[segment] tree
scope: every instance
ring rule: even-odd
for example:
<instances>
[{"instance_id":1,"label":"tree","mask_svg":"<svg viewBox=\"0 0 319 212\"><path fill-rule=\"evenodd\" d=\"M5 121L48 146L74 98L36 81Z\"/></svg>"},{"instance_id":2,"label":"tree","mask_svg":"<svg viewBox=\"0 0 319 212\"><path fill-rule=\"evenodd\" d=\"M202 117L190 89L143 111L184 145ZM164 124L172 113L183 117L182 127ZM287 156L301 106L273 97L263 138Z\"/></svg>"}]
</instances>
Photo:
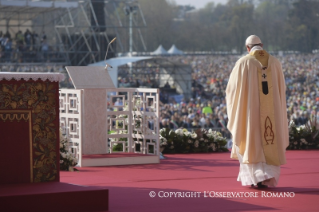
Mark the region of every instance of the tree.
<instances>
[{"instance_id":1,"label":"tree","mask_svg":"<svg viewBox=\"0 0 319 212\"><path fill-rule=\"evenodd\" d=\"M228 6L229 4L228 12L224 14L223 18L226 22L228 25L228 29L227 38L229 45L230 43L229 48L234 48L240 53L242 53L244 49L244 43L246 38L250 35L252 30L251 29L254 24L253 14L254 10L254 6L251 4L245 3L241 4L231 1L229 1Z\"/></svg>"},{"instance_id":2,"label":"tree","mask_svg":"<svg viewBox=\"0 0 319 212\"><path fill-rule=\"evenodd\" d=\"M263 42L268 50L276 50L274 51L282 50L286 35L285 34L285 30L286 20L288 13L289 6L286 1L270 0L272 1L262 1L255 10L255 23L256 23L254 27L257 26L257 33L263 38Z\"/></svg>"},{"instance_id":3,"label":"tree","mask_svg":"<svg viewBox=\"0 0 319 212\"><path fill-rule=\"evenodd\" d=\"M173 36L171 32L173 24L174 14L176 12L176 8L175 8L165 0L158 0L154 1L144 0L139 0L145 18L147 23L147 29L142 30L149 50L155 50L161 43L165 48L169 48L172 44L171 41Z\"/></svg>"},{"instance_id":4,"label":"tree","mask_svg":"<svg viewBox=\"0 0 319 212\"><path fill-rule=\"evenodd\" d=\"M288 46L293 46L297 50L303 52L310 52L314 49L319 49L319 28L318 30L319 22L319 1L298 1L293 4L293 7L289 14L288 18L288 23L287 32L289 35L289 39L287 43Z\"/></svg>"}]
</instances>

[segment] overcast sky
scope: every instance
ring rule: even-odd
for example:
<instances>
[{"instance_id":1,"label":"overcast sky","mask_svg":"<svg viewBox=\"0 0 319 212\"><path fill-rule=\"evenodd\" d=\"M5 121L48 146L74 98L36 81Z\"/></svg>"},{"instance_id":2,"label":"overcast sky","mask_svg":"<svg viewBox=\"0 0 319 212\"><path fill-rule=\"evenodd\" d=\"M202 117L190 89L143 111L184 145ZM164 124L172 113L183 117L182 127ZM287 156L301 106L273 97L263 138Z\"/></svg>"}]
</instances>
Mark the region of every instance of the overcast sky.
<instances>
[{"instance_id":1,"label":"overcast sky","mask_svg":"<svg viewBox=\"0 0 319 212\"><path fill-rule=\"evenodd\" d=\"M214 2L216 6L218 3L225 4L229 1L227 0L173 0L175 1L177 5L189 5L193 6L197 9L202 8L209 2Z\"/></svg>"}]
</instances>

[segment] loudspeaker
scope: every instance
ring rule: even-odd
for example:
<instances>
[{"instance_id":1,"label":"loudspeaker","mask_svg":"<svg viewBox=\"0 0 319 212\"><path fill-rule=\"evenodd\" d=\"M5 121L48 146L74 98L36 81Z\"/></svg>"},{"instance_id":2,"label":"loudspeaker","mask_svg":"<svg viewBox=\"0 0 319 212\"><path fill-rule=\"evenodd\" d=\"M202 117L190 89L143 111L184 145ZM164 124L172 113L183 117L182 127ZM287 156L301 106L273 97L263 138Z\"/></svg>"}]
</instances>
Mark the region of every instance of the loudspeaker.
<instances>
[{"instance_id":1,"label":"loudspeaker","mask_svg":"<svg viewBox=\"0 0 319 212\"><path fill-rule=\"evenodd\" d=\"M96 24L96 20L95 22L94 16L95 15L91 14L91 24L94 28L95 32L96 31L104 32L106 30L105 21L105 14L104 7L105 5L104 0L91 0L92 5L93 9L94 12L97 19L98 27Z\"/></svg>"}]
</instances>

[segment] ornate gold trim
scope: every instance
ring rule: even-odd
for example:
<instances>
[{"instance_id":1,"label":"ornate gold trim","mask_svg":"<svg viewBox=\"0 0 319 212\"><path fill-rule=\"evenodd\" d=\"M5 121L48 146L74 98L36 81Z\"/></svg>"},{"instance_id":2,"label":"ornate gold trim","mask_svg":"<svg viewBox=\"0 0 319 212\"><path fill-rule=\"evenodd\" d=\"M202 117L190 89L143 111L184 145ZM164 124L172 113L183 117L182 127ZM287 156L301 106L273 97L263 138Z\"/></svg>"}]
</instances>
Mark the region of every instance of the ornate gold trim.
<instances>
[{"instance_id":1,"label":"ornate gold trim","mask_svg":"<svg viewBox=\"0 0 319 212\"><path fill-rule=\"evenodd\" d=\"M5 122L7 120L11 121L11 122L15 120L19 122L22 120L27 121L25 122L29 121L29 142L30 160L30 181L32 184L33 180L33 166L32 162L33 157L32 150L32 129L31 114L31 110L0 110L0 120L4 121Z\"/></svg>"},{"instance_id":2,"label":"ornate gold trim","mask_svg":"<svg viewBox=\"0 0 319 212\"><path fill-rule=\"evenodd\" d=\"M8 120L12 122L13 121L15 120L19 122L23 119L25 121L27 121L28 120L30 116L29 117L29 113L28 113L22 112L24 113L8 113L0 114L0 119L4 122Z\"/></svg>"}]
</instances>

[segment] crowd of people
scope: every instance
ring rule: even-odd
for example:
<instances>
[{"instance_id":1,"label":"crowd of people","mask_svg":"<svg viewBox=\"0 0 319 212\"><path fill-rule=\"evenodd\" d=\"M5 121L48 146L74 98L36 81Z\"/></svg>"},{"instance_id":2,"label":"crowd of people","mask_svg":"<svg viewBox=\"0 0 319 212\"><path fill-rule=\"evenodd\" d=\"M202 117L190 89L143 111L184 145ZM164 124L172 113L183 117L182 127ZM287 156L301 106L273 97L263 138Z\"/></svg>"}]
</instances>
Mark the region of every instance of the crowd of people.
<instances>
[{"instance_id":1,"label":"crowd of people","mask_svg":"<svg viewBox=\"0 0 319 212\"><path fill-rule=\"evenodd\" d=\"M191 97L178 100L166 94L161 96L162 100L161 104L160 127L168 127L172 129L185 128L192 130L200 128L212 128L221 131L224 136L230 136L227 130L227 120L228 120L226 108L225 91L228 81L228 79L233 67L240 56L236 55L232 55L216 56L212 55L200 56L185 56L168 57L168 59L181 63L190 65L192 68L192 92ZM285 77L287 92L287 121L293 120L297 126L304 125L310 120L315 121L319 124L319 54L289 54L282 56L276 56L281 61ZM1 71L16 71L45 72L61 72L66 74L66 80L60 85L63 87L70 87L72 86L63 67L61 66L40 66L31 68L28 66L5 66L1 65ZM129 87L151 87L152 73L156 73L156 68L149 70L149 81L142 82L133 76L128 76L131 82ZM119 84L124 83L123 78L119 77ZM31 44L28 48L33 48Z\"/></svg>"},{"instance_id":2,"label":"crowd of people","mask_svg":"<svg viewBox=\"0 0 319 212\"><path fill-rule=\"evenodd\" d=\"M31 32L28 28L24 33L20 29L13 37L8 31L4 33L0 30L0 62L48 62L49 58L50 46L49 46L46 33L43 31L41 36L35 31Z\"/></svg>"},{"instance_id":3,"label":"crowd of people","mask_svg":"<svg viewBox=\"0 0 319 212\"><path fill-rule=\"evenodd\" d=\"M227 129L227 116L225 96L225 91L231 71L240 56L229 55L227 56L185 56L172 58L182 63L191 65L193 70L192 79L192 97L187 100L184 99L180 102L176 102L172 97L167 104L162 104L161 115L161 127L166 126L173 129L182 128L187 128L190 130L198 128L216 128L222 132L224 136L229 136ZM304 55L300 54L296 55L289 54L282 56L276 56L281 61L285 77L287 89L287 121L294 121L297 126L306 124L309 120L319 122L319 80L319 54L312 54Z\"/></svg>"}]
</instances>

